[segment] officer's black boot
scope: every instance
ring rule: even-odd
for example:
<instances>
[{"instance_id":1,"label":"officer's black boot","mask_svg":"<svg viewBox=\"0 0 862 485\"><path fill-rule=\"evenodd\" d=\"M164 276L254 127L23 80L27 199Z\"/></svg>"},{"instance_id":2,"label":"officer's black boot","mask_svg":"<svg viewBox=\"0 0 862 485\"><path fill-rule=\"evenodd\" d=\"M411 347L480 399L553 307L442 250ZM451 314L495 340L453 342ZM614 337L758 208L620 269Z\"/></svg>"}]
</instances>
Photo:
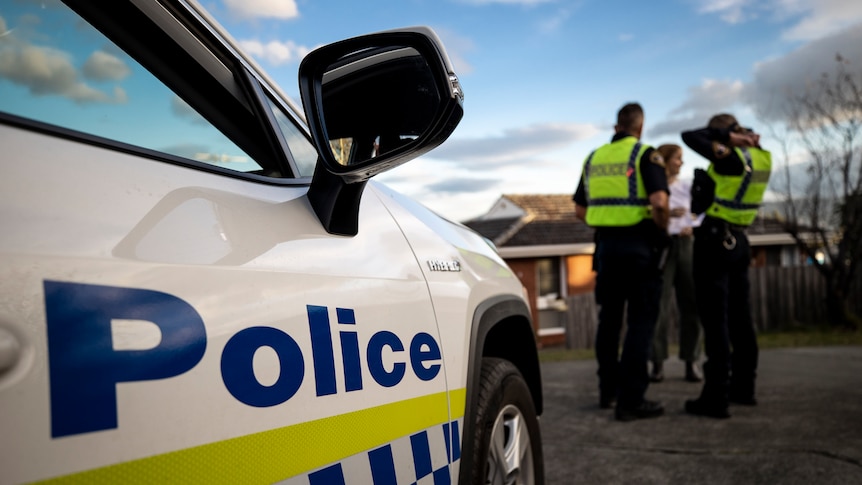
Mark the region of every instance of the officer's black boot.
<instances>
[{"instance_id":1,"label":"officer's black boot","mask_svg":"<svg viewBox=\"0 0 862 485\"><path fill-rule=\"evenodd\" d=\"M727 394L727 384L716 384L709 379L709 374L707 378L699 399L689 400L685 401L685 411L690 414L721 419L725 419L730 417Z\"/></svg>"},{"instance_id":2,"label":"officer's black boot","mask_svg":"<svg viewBox=\"0 0 862 485\"><path fill-rule=\"evenodd\" d=\"M757 401L755 397L753 380L744 382L738 382L731 380L728 395L728 401L733 404L752 406L757 406Z\"/></svg>"},{"instance_id":3,"label":"officer's black boot","mask_svg":"<svg viewBox=\"0 0 862 485\"><path fill-rule=\"evenodd\" d=\"M692 400L687 400L685 403L685 411L690 414L721 419L731 418L731 416L727 405L723 405L717 401L706 399L702 397Z\"/></svg>"}]
</instances>

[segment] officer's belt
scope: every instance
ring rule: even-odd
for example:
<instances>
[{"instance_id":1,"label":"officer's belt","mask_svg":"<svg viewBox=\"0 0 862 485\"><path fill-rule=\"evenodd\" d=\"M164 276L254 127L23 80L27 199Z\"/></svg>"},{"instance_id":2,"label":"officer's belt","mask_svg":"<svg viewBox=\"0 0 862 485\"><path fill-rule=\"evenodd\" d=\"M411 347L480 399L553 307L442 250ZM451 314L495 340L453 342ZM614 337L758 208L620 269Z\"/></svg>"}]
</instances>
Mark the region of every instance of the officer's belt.
<instances>
[{"instance_id":1,"label":"officer's belt","mask_svg":"<svg viewBox=\"0 0 862 485\"><path fill-rule=\"evenodd\" d=\"M727 208L739 210L747 210L758 209L760 206L760 204L752 204L733 201L725 199L715 198L714 201L717 204Z\"/></svg>"},{"instance_id":2,"label":"officer's belt","mask_svg":"<svg viewBox=\"0 0 862 485\"><path fill-rule=\"evenodd\" d=\"M642 199L634 198L636 199L622 198L598 198L594 199L589 199L589 206L645 206L649 205L648 199Z\"/></svg>"},{"instance_id":3,"label":"officer's belt","mask_svg":"<svg viewBox=\"0 0 862 485\"><path fill-rule=\"evenodd\" d=\"M704 219L700 226L701 227L713 226L726 228L728 230L732 230L745 233L749 227L741 225L733 224L723 219L708 215Z\"/></svg>"}]
</instances>

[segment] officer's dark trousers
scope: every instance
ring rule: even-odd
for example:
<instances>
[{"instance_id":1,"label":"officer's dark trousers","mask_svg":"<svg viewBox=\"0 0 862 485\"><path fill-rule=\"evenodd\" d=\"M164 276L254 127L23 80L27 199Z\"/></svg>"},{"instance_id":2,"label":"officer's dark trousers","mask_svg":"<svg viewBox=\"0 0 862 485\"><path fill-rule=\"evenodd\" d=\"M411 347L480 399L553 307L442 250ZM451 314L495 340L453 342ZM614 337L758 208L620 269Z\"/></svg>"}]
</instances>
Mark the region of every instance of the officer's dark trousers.
<instances>
[{"instance_id":1,"label":"officer's dark trousers","mask_svg":"<svg viewBox=\"0 0 862 485\"><path fill-rule=\"evenodd\" d=\"M754 384L758 359L758 347L751 317L748 272L751 260L749 243L745 233L737 229L731 229L720 220L707 217L699 228L695 228L694 259L694 274L697 306L704 331L704 341L707 360L704 366L705 383L701 394L702 398L718 405L727 405L729 392L745 397L754 397Z\"/></svg>"},{"instance_id":2,"label":"officer's dark trousers","mask_svg":"<svg viewBox=\"0 0 862 485\"><path fill-rule=\"evenodd\" d=\"M595 268L597 272L596 301L600 307L596 344L600 393L603 398L617 397L619 407L635 407L641 404L649 383L647 365L654 328L658 312L661 287L661 274L658 267L658 257L652 246L644 241L631 238L606 239L601 237L597 244ZM627 327L621 355L618 349L626 304L628 304L626 321Z\"/></svg>"}]
</instances>

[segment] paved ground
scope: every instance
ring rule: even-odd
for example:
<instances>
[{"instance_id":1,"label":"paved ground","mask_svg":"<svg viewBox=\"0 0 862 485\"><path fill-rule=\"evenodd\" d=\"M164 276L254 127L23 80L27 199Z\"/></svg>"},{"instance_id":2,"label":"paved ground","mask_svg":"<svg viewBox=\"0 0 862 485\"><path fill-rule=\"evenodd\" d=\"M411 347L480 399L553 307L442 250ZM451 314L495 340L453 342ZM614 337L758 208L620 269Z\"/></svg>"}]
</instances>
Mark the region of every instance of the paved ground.
<instances>
[{"instance_id":1,"label":"paved ground","mask_svg":"<svg viewBox=\"0 0 862 485\"><path fill-rule=\"evenodd\" d=\"M757 407L732 406L730 420L718 420L691 416L682 412L684 400L698 396L700 385L683 381L683 364L675 358L666 362L665 382L651 385L646 396L662 401L666 408L665 416L655 419L621 423L614 420L612 411L599 409L594 360L546 363L542 365L545 400L545 412L541 419L547 484L686 484L783 484L862 484L862 347L823 347L761 351Z\"/></svg>"}]
</instances>

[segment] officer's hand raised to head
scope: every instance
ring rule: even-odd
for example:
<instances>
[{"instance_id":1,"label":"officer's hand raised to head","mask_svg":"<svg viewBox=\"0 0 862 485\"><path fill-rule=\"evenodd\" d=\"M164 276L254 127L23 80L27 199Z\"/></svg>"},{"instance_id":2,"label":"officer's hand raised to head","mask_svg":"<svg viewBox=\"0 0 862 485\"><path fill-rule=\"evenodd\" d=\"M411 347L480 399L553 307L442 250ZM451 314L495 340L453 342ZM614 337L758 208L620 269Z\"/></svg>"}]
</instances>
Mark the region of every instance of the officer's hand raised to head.
<instances>
[{"instance_id":1,"label":"officer's hand raised to head","mask_svg":"<svg viewBox=\"0 0 862 485\"><path fill-rule=\"evenodd\" d=\"M743 133L733 131L729 133L729 140L731 145L735 147L755 147L759 146L759 141L760 135L753 132Z\"/></svg>"}]
</instances>

